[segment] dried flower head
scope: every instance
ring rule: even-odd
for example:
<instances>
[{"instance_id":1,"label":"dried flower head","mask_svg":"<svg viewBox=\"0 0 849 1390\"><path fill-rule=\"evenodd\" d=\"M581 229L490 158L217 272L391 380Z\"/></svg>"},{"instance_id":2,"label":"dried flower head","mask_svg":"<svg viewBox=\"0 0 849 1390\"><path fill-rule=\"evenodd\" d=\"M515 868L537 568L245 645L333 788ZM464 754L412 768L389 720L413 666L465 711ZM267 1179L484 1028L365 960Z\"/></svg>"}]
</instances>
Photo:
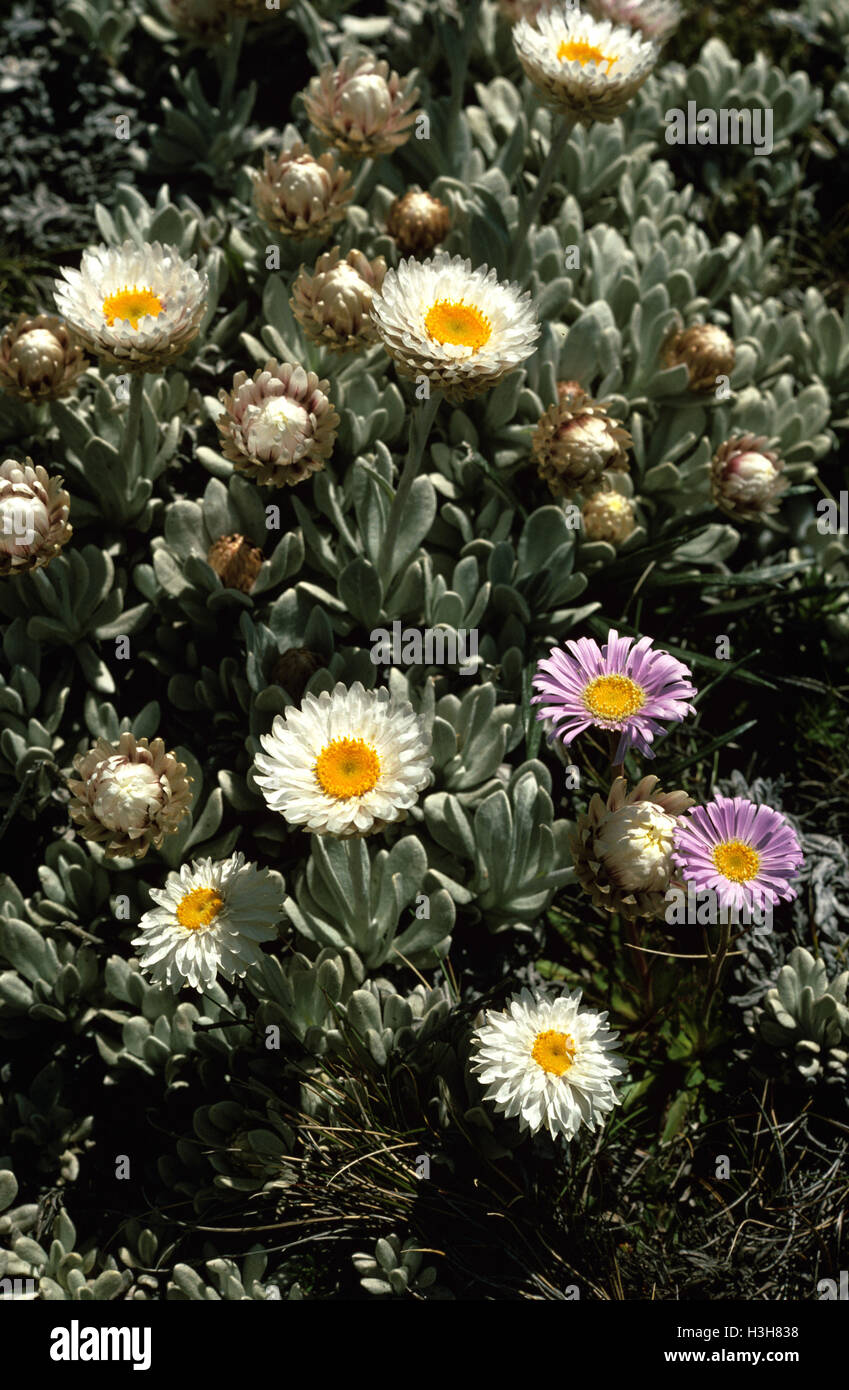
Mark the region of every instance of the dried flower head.
<instances>
[{"instance_id":1,"label":"dried flower head","mask_svg":"<svg viewBox=\"0 0 849 1390\"><path fill-rule=\"evenodd\" d=\"M311 273L302 266L295 281L290 302L294 315L311 341L340 352L360 351L378 339L371 316L373 292L380 289L386 272L386 263L382 256L371 261L359 250L351 250L343 260L337 247L319 257Z\"/></svg>"},{"instance_id":2,"label":"dried flower head","mask_svg":"<svg viewBox=\"0 0 849 1390\"><path fill-rule=\"evenodd\" d=\"M694 802L681 790L663 794L656 790L659 778L647 775L629 794L624 777L616 777L605 802L597 793L592 797L587 812L579 815L570 842L576 879L597 908L635 920L639 918L663 919L666 908L665 894L673 874L674 832L681 816Z\"/></svg>"},{"instance_id":3,"label":"dried flower head","mask_svg":"<svg viewBox=\"0 0 849 1390\"><path fill-rule=\"evenodd\" d=\"M261 569L263 561L262 551L251 543L242 535L234 533L220 537L210 547L207 558L210 565L221 580L224 587L237 589L244 593L248 593L252 590Z\"/></svg>"},{"instance_id":4,"label":"dried flower head","mask_svg":"<svg viewBox=\"0 0 849 1390\"><path fill-rule=\"evenodd\" d=\"M361 158L390 153L409 139L415 118L412 108L418 96L418 90L409 79L403 80L383 61L378 61L368 54L347 54L337 66L325 64L318 75L311 79L304 98L304 105L310 122L323 138L342 152Z\"/></svg>"},{"instance_id":5,"label":"dried flower head","mask_svg":"<svg viewBox=\"0 0 849 1390\"><path fill-rule=\"evenodd\" d=\"M70 393L79 377L90 365L83 350L62 320L52 315L28 316L22 313L14 323L8 326L0 339L0 387L8 394L29 402L60 399Z\"/></svg>"},{"instance_id":6,"label":"dried flower head","mask_svg":"<svg viewBox=\"0 0 849 1390\"><path fill-rule=\"evenodd\" d=\"M415 186L394 200L388 211L386 229L388 234L395 240L401 254L418 256L428 254L445 239L451 229L451 216L448 206L429 193Z\"/></svg>"},{"instance_id":7,"label":"dried flower head","mask_svg":"<svg viewBox=\"0 0 849 1390\"><path fill-rule=\"evenodd\" d=\"M675 331L666 342L662 350L663 365L668 368L683 364L688 368L690 390L706 393L715 391L718 377L730 376L734 369L736 356L734 342L725 330L715 324L695 324L688 328Z\"/></svg>"},{"instance_id":8,"label":"dried flower head","mask_svg":"<svg viewBox=\"0 0 849 1390\"><path fill-rule=\"evenodd\" d=\"M166 752L163 739L137 739L129 732L124 732L115 746L100 737L89 751L76 757L72 763L78 778L67 781L72 795L68 812L85 839L104 843L107 857L144 857L151 845L160 847L166 834L175 832L191 806L192 794L185 764L178 762L174 752Z\"/></svg>"},{"instance_id":9,"label":"dried flower head","mask_svg":"<svg viewBox=\"0 0 849 1390\"><path fill-rule=\"evenodd\" d=\"M240 470L264 486L295 485L321 469L332 452L339 419L326 393L330 384L302 367L287 363L279 364L272 358L249 379L244 371L234 375L232 391L218 393L224 409L217 421L223 454Z\"/></svg>"},{"instance_id":10,"label":"dried flower head","mask_svg":"<svg viewBox=\"0 0 849 1390\"><path fill-rule=\"evenodd\" d=\"M324 667L325 663L322 657L306 648L289 648L278 655L271 669L270 676L271 683L277 684L283 687L296 703L301 701L307 684L314 673Z\"/></svg>"},{"instance_id":11,"label":"dried flower head","mask_svg":"<svg viewBox=\"0 0 849 1390\"><path fill-rule=\"evenodd\" d=\"M598 489L603 474L607 471L628 472L627 451L633 443L630 433L609 416L605 405L595 401L578 388L573 392L559 394L559 398L541 417L532 437L532 455L538 466L539 476L544 479L555 497L570 498L579 493L588 494Z\"/></svg>"},{"instance_id":12,"label":"dried flower head","mask_svg":"<svg viewBox=\"0 0 849 1390\"><path fill-rule=\"evenodd\" d=\"M70 504L69 494L61 488L61 476L50 477L43 467L34 465L29 457L22 463L8 458L0 464L0 576L19 575L48 564L71 538L72 528L68 523Z\"/></svg>"},{"instance_id":13,"label":"dried flower head","mask_svg":"<svg viewBox=\"0 0 849 1390\"><path fill-rule=\"evenodd\" d=\"M710 465L711 491L714 502L725 513L738 522L758 522L778 510L780 499L790 485L783 471L784 465L776 452L768 449L766 437L747 434L733 436L723 443L717 451Z\"/></svg>"},{"instance_id":14,"label":"dried flower head","mask_svg":"<svg viewBox=\"0 0 849 1390\"><path fill-rule=\"evenodd\" d=\"M265 153L262 171L250 171L254 182L254 202L260 217L275 231L282 235L297 238L329 236L335 224L344 218L353 193L350 173L339 165L334 153L329 150L316 158L303 141L295 140L277 156Z\"/></svg>"}]
</instances>

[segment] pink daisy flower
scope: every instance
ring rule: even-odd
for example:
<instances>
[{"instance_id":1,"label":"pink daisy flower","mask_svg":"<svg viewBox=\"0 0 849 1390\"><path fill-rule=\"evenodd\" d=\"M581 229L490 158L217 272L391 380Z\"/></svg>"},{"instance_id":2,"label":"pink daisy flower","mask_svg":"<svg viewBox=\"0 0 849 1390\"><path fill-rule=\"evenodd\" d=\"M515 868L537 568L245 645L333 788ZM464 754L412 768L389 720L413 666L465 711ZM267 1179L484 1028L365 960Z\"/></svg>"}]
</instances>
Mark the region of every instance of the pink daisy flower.
<instances>
[{"instance_id":1,"label":"pink daisy flower","mask_svg":"<svg viewBox=\"0 0 849 1390\"><path fill-rule=\"evenodd\" d=\"M729 798L717 796L712 803L689 810L673 833L672 859L682 872L682 877L699 892L709 889L716 892L720 906L746 909L771 907L781 899L789 901L797 897L796 890L789 886L804 858L797 836L785 817L766 805L758 805L739 797Z\"/></svg>"},{"instance_id":2,"label":"pink daisy flower","mask_svg":"<svg viewBox=\"0 0 849 1390\"><path fill-rule=\"evenodd\" d=\"M688 667L663 650L652 650L652 639L645 637L636 642L611 630L603 648L592 638L566 642L567 652L555 647L539 664L532 683L537 693L530 702L541 705L536 718L553 720L553 734L568 744L589 726L621 733L614 761L621 762L631 746L650 758L655 757L650 746L656 734L663 732L659 720L680 721L695 709L689 701L696 694Z\"/></svg>"}]
</instances>

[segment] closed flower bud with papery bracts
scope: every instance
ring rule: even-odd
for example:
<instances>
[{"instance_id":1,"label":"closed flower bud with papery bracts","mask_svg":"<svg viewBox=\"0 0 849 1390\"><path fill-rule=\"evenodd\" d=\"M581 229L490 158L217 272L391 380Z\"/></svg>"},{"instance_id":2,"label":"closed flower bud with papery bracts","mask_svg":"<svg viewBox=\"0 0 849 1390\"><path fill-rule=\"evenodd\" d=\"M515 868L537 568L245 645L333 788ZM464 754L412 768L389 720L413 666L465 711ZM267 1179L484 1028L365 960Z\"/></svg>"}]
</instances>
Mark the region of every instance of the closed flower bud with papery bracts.
<instances>
[{"instance_id":1,"label":"closed flower bud with papery bracts","mask_svg":"<svg viewBox=\"0 0 849 1390\"><path fill-rule=\"evenodd\" d=\"M342 259L338 247L319 257L311 273L302 266L294 284L290 305L294 315L311 341L339 352L359 352L376 341L378 336L371 315L373 292L380 289L386 272L386 263L382 256L370 261L361 251L353 249Z\"/></svg>"},{"instance_id":2,"label":"closed flower bud with papery bracts","mask_svg":"<svg viewBox=\"0 0 849 1390\"><path fill-rule=\"evenodd\" d=\"M579 390L562 396L541 417L532 437L532 455L538 466L538 471L555 497L570 498L579 493L590 494L599 489L604 471L628 472L627 450L633 445L628 431L609 416L605 406Z\"/></svg>"},{"instance_id":3,"label":"closed flower bud with papery bracts","mask_svg":"<svg viewBox=\"0 0 849 1390\"><path fill-rule=\"evenodd\" d=\"M666 894L673 872L674 833L684 812L695 803L682 790L666 793L657 792L658 778L651 775L642 779L629 794L625 778L617 777L605 802L597 793L592 797L587 812L579 816L570 843L578 882L597 907L633 920L640 918L663 918L666 908Z\"/></svg>"},{"instance_id":4,"label":"closed flower bud with papery bracts","mask_svg":"<svg viewBox=\"0 0 849 1390\"><path fill-rule=\"evenodd\" d=\"M409 190L393 202L389 209L386 227L387 233L394 238L400 252L407 255L427 255L447 237L451 227L451 217L449 209L441 200L416 187Z\"/></svg>"},{"instance_id":5,"label":"closed flower bud with papery bracts","mask_svg":"<svg viewBox=\"0 0 849 1390\"><path fill-rule=\"evenodd\" d=\"M297 239L328 236L336 224L344 218L353 193L350 173L340 166L332 150L315 157L303 141L295 140L277 156L266 153L261 171L250 171L254 184L254 202L260 217L278 234Z\"/></svg>"},{"instance_id":6,"label":"closed flower bud with papery bracts","mask_svg":"<svg viewBox=\"0 0 849 1390\"><path fill-rule=\"evenodd\" d=\"M310 122L323 138L342 152L360 158L389 154L409 139L416 114L412 110L419 93L409 79L403 80L383 61L378 61L368 54L347 54L336 67L328 62L310 82L304 97L304 105Z\"/></svg>"},{"instance_id":7,"label":"closed flower bud with papery bracts","mask_svg":"<svg viewBox=\"0 0 849 1390\"><path fill-rule=\"evenodd\" d=\"M69 394L79 377L89 365L82 348L64 322L53 315L28 316L22 313L14 324L9 325L0 339L0 387L8 394L25 401L36 402L58 399Z\"/></svg>"},{"instance_id":8,"label":"closed flower bud with papery bracts","mask_svg":"<svg viewBox=\"0 0 849 1390\"><path fill-rule=\"evenodd\" d=\"M767 437L745 434L732 436L719 447L710 465L711 491L714 502L729 517L742 522L758 522L779 509L779 500L788 489L789 483L783 472L784 466L777 453L767 448Z\"/></svg>"},{"instance_id":9,"label":"closed flower bud with papery bracts","mask_svg":"<svg viewBox=\"0 0 849 1390\"><path fill-rule=\"evenodd\" d=\"M734 342L725 330L715 324L695 324L689 328L678 330L671 335L662 349L663 365L668 368L684 364L688 368L690 389L696 392L704 393L716 391L718 378L730 376L734 369L736 357Z\"/></svg>"},{"instance_id":10,"label":"closed flower bud with papery bracts","mask_svg":"<svg viewBox=\"0 0 849 1390\"><path fill-rule=\"evenodd\" d=\"M72 763L78 778L71 778L68 783L72 796L68 811L84 838L104 844L106 856L142 858L152 845L160 847L165 835L175 832L189 809L192 800L191 779L186 776L186 765L178 761L173 752L167 752L162 739L137 739L129 732L124 732L115 746L100 738L89 751L76 757Z\"/></svg>"},{"instance_id":11,"label":"closed flower bud with papery bracts","mask_svg":"<svg viewBox=\"0 0 849 1390\"><path fill-rule=\"evenodd\" d=\"M0 576L19 575L48 564L61 550L73 534L68 522L70 503L69 494L61 488L61 476L50 477L43 467L34 465L29 457L22 463L9 459L0 463Z\"/></svg>"},{"instance_id":12,"label":"closed flower bud with papery bracts","mask_svg":"<svg viewBox=\"0 0 849 1390\"><path fill-rule=\"evenodd\" d=\"M333 450L339 418L326 394L330 384L298 365L270 361L250 379L243 371L235 374L232 391L218 393L224 409L217 421L223 454L242 472L263 486L295 485L321 469Z\"/></svg>"}]
</instances>

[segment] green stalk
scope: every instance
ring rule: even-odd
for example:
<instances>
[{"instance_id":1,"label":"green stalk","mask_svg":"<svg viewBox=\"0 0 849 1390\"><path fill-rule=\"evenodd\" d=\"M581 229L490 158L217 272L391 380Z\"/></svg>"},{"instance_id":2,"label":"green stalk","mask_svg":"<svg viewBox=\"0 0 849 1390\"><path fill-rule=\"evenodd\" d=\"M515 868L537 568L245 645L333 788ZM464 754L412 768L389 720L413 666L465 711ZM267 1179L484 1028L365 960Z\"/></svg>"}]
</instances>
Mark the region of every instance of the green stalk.
<instances>
[{"instance_id":1,"label":"green stalk","mask_svg":"<svg viewBox=\"0 0 849 1390\"><path fill-rule=\"evenodd\" d=\"M712 959L705 998L705 1004L703 1020L704 1030L706 1034L710 1014L720 981L722 969L729 948L731 937L731 921L720 924L720 936L717 949Z\"/></svg>"},{"instance_id":2,"label":"green stalk","mask_svg":"<svg viewBox=\"0 0 849 1390\"><path fill-rule=\"evenodd\" d=\"M384 584L387 588L394 574L393 563L395 549L402 516L408 503L412 488L418 474L425 448L441 397L441 392L435 391L425 400L421 402L412 417L408 451L396 492L390 510L380 555L380 571Z\"/></svg>"},{"instance_id":3,"label":"green stalk","mask_svg":"<svg viewBox=\"0 0 849 1390\"><path fill-rule=\"evenodd\" d=\"M546 193L562 157L563 150L575 124L575 118L563 113L553 126L549 151L541 170L532 195L525 205L514 239L514 246L510 272L511 276L515 275L516 267L525 245L530 229L534 224Z\"/></svg>"},{"instance_id":4,"label":"green stalk","mask_svg":"<svg viewBox=\"0 0 849 1390\"><path fill-rule=\"evenodd\" d=\"M131 379L129 403L120 455L121 478L124 482L133 476L133 463L139 432L143 399L144 373L134 373Z\"/></svg>"}]
</instances>

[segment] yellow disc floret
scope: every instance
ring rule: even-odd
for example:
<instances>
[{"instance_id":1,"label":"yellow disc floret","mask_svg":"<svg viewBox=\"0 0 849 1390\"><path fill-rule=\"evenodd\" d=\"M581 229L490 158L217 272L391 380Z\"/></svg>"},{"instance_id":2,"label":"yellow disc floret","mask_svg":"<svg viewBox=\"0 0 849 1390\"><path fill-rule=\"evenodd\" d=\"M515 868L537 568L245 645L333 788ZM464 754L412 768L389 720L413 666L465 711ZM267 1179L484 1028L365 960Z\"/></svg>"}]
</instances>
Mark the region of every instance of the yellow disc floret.
<instances>
[{"instance_id":1,"label":"yellow disc floret","mask_svg":"<svg viewBox=\"0 0 849 1390\"><path fill-rule=\"evenodd\" d=\"M373 747L362 739L339 738L333 740L321 751L314 768L316 778L323 791L328 795L340 799L364 795L376 785L381 771L380 759Z\"/></svg>"},{"instance_id":2,"label":"yellow disc floret","mask_svg":"<svg viewBox=\"0 0 849 1390\"><path fill-rule=\"evenodd\" d=\"M737 883L746 883L757 877L760 865L760 856L752 847L738 840L718 843L712 850L713 861L718 872L726 878Z\"/></svg>"},{"instance_id":3,"label":"yellow disc floret","mask_svg":"<svg viewBox=\"0 0 849 1390\"><path fill-rule=\"evenodd\" d=\"M570 1035L554 1030L544 1030L536 1036L532 1051L533 1060L545 1071L556 1076L561 1076L573 1065L576 1051L576 1044Z\"/></svg>"},{"instance_id":4,"label":"yellow disc floret","mask_svg":"<svg viewBox=\"0 0 849 1390\"><path fill-rule=\"evenodd\" d=\"M183 896L176 909L177 920L188 930L195 931L210 925L223 907L223 899L215 889L198 887Z\"/></svg>"},{"instance_id":5,"label":"yellow disc floret","mask_svg":"<svg viewBox=\"0 0 849 1390\"><path fill-rule=\"evenodd\" d=\"M103 303L103 312L108 326L112 327L116 319L128 321L133 329L137 329L139 321L144 316L156 317L164 310L164 305L149 287L138 288L134 285L131 289L127 286L111 295L107 296Z\"/></svg>"},{"instance_id":6,"label":"yellow disc floret","mask_svg":"<svg viewBox=\"0 0 849 1390\"><path fill-rule=\"evenodd\" d=\"M563 41L558 48L557 57L559 61L578 61L582 67L591 62L598 64L607 63L607 73L619 58L606 56L599 48L583 40L575 40L573 41Z\"/></svg>"},{"instance_id":7,"label":"yellow disc floret","mask_svg":"<svg viewBox=\"0 0 849 1390\"><path fill-rule=\"evenodd\" d=\"M433 304L425 317L425 330L430 337L440 343L469 347L476 351L487 343L492 333L492 323L479 309L462 301L452 301L440 299Z\"/></svg>"},{"instance_id":8,"label":"yellow disc floret","mask_svg":"<svg viewBox=\"0 0 849 1390\"><path fill-rule=\"evenodd\" d=\"M583 692L583 701L588 711L599 721L613 722L621 720L636 713L643 708L646 698L644 690L626 675L607 675L598 677L589 682Z\"/></svg>"}]
</instances>

